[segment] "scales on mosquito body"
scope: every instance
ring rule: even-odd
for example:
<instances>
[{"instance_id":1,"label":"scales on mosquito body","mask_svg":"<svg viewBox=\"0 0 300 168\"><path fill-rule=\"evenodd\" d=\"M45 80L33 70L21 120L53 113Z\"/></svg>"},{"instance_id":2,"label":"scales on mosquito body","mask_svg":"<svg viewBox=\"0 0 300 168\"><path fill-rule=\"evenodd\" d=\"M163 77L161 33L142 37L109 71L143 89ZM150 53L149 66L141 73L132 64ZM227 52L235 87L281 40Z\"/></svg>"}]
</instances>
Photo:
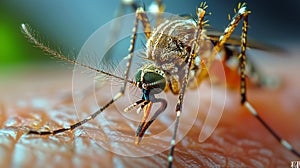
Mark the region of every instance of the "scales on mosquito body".
<instances>
[{"instance_id":1,"label":"scales on mosquito body","mask_svg":"<svg viewBox=\"0 0 300 168\"><path fill-rule=\"evenodd\" d=\"M129 49L129 55L124 59L126 62L126 69L123 76L115 75L104 70L95 68L64 56L60 53L51 49L36 39L27 25L22 24L23 31L29 40L35 45L53 56L71 63L104 75L124 81L119 91L108 102L91 115L83 120L68 127L59 129L52 131L42 131L30 130L27 134L33 134L44 135L55 134L74 129L95 118L107 108L124 96L128 82L141 90L141 99L129 105L122 110L126 112L136 109L138 113L143 112L144 115L136 130L136 143L140 142L149 127L168 106L175 106L176 120L173 126L174 131L170 145L168 159L169 167L172 166L180 116L186 111L182 108L185 93L187 89L197 88L202 82L210 77L210 70L215 62L226 62L229 58L227 45L232 33L237 26L239 22L243 22L241 41L239 42L241 50L237 56L239 61L240 81L241 104L258 119L269 132L286 148L299 157L300 155L288 142L284 140L266 124L266 123L258 114L254 106L247 100L246 93L246 53L247 39L248 17L250 13L247 8L245 3L238 5L237 11L222 35L218 36L218 38L210 36L206 31L207 20L205 20L207 5L203 2L197 10L197 21L185 18L177 17L162 19L155 28L151 28L147 14L140 6L136 11L133 32ZM136 71L134 82L129 79L129 72L131 67L134 54L137 36L138 24L142 24L147 41L145 55L144 59L149 62L144 64ZM168 103L166 99L156 97L163 92L170 92L178 96L178 101L176 105ZM210 135L213 130L207 135L200 134L199 140L203 141ZM163 13L163 7L158 7L159 13ZM151 108L155 104L159 104L157 109ZM149 120L150 112L154 110L154 113ZM219 116L220 119L222 113Z\"/></svg>"}]
</instances>

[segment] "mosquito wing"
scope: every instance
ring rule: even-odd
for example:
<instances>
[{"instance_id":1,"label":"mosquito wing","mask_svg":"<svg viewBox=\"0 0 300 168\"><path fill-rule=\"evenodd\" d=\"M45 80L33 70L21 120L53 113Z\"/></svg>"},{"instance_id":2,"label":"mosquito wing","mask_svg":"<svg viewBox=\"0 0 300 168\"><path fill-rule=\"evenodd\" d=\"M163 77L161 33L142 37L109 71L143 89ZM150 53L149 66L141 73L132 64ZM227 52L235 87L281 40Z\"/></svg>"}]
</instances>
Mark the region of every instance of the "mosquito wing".
<instances>
[{"instance_id":1,"label":"mosquito wing","mask_svg":"<svg viewBox=\"0 0 300 168\"><path fill-rule=\"evenodd\" d=\"M260 50L272 52L277 52L281 53L286 52L285 49L282 48L274 45L267 44L260 42L258 42L254 40L248 40L247 43L247 47ZM212 28L208 28L206 34L211 41L215 42L219 40L219 38L223 33L219 31L217 31ZM227 41L225 44L225 46L234 46L239 47L241 44L240 36L236 35L231 35L231 36Z\"/></svg>"}]
</instances>

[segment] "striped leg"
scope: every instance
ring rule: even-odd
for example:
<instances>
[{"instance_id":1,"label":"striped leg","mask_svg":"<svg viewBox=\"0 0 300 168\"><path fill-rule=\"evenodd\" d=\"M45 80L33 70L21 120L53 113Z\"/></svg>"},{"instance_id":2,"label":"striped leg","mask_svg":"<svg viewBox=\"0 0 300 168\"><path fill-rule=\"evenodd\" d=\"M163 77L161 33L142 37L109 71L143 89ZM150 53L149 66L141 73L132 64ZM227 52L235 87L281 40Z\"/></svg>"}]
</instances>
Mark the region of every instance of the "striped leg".
<instances>
[{"instance_id":1,"label":"striped leg","mask_svg":"<svg viewBox=\"0 0 300 168\"><path fill-rule=\"evenodd\" d=\"M144 8L138 8L137 17L142 23L144 28L144 33L146 37L146 39L150 39L149 38L151 34L151 28L149 20L146 14L143 9Z\"/></svg>"},{"instance_id":2,"label":"striped leg","mask_svg":"<svg viewBox=\"0 0 300 168\"><path fill-rule=\"evenodd\" d=\"M246 64L246 54L247 38L248 18L248 14L251 12L246 9L246 5L245 3L243 4L239 4L238 7L238 11L230 23L225 30L223 35L221 36L220 37L218 42L215 47L214 46L213 52L210 58L210 61L208 61L208 65L210 64L211 60L213 60L215 56L222 48L240 21L241 20L243 19L243 27L241 39L241 53L239 54L240 64L239 63L241 75L240 76L241 84L240 88L241 98L241 104L249 110L258 120L276 139L278 141L287 149L300 158L300 153L295 150L287 141L283 139L271 128L268 125L259 115L256 111L255 109L247 99L246 94L246 70L245 72Z\"/></svg>"},{"instance_id":3,"label":"striped leg","mask_svg":"<svg viewBox=\"0 0 300 168\"><path fill-rule=\"evenodd\" d=\"M193 42L191 51L188 58L188 62L185 68L185 74L182 85L179 95L178 102L176 106L176 118L174 128L174 130L171 142L171 146L169 151L168 160L168 166L169 168L172 167L173 162L173 158L176 141L176 137L180 118L182 109L184 95L188 81L190 70L192 66L192 62L193 62L196 56L197 51L196 50L198 47L199 42L202 29L202 24L203 26L205 12L206 8L207 8L206 3L201 3L200 8L198 8L197 12L198 18L198 22L197 27L195 32L194 37L196 40Z\"/></svg>"},{"instance_id":4,"label":"striped leg","mask_svg":"<svg viewBox=\"0 0 300 168\"><path fill-rule=\"evenodd\" d=\"M224 44L228 41L231 35L241 20L248 16L248 14L251 12L246 9L246 3L241 4L240 2L238 5L238 10L235 15L232 19L231 21L224 31L224 32L219 38L217 42L212 50L210 55L201 68L203 69L200 73L198 78L197 85L202 81L202 79L208 76L208 72L206 69L210 67L217 54L224 48ZM247 30L247 26L245 29ZM247 47L243 48L246 49L246 48Z\"/></svg>"},{"instance_id":5,"label":"striped leg","mask_svg":"<svg viewBox=\"0 0 300 168\"><path fill-rule=\"evenodd\" d=\"M246 65L246 51L247 35L248 19L248 15L243 15L243 27L241 39L241 52L239 56L240 62L240 76L241 84L240 88L241 98L241 104L247 108L269 132L274 136L279 143L280 143L287 149L300 158L300 153L295 150L292 146L292 145L282 138L265 122L256 111L255 109L247 99L246 94L246 69L245 71Z\"/></svg>"},{"instance_id":6,"label":"striped leg","mask_svg":"<svg viewBox=\"0 0 300 168\"><path fill-rule=\"evenodd\" d=\"M246 100L245 101L243 104L258 120L276 139L281 145L290 151L295 155L300 158L300 153L294 149L294 147L289 143L278 135L268 124L264 121L256 111L254 107Z\"/></svg>"}]
</instances>

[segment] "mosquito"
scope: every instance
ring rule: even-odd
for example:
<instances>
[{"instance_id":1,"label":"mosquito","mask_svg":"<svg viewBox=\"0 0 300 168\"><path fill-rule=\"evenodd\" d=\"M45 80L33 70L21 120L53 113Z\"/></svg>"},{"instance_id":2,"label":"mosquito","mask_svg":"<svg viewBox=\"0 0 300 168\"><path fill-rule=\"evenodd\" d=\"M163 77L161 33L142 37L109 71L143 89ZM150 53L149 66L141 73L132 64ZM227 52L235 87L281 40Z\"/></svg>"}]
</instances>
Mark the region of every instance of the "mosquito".
<instances>
[{"instance_id":1,"label":"mosquito","mask_svg":"<svg viewBox=\"0 0 300 168\"><path fill-rule=\"evenodd\" d=\"M168 163L168 167L172 167L177 134L179 122L183 108L183 102L185 93L188 88L197 87L206 79L209 77L209 70L215 60L222 59L222 61L226 61L231 57L229 48L225 47L232 42L231 35L241 21L242 23L242 32L239 44L241 49L236 56L239 61L240 85L241 105L247 109L276 139L280 143L288 150L300 158L300 153L295 150L292 145L282 138L271 128L267 124L259 115L252 104L247 100L246 75L246 59L248 20L248 16L251 12L247 8L246 3L239 3L234 16L224 31L220 36L209 35L205 28L207 24L207 20L205 20L207 5L204 1L196 10L197 19L193 21L182 18L165 19L158 23L156 28L152 29L143 7L136 7L136 14L132 36L128 56L124 59L127 61L125 75L122 77L112 74L103 70L92 67L71 59L45 45L35 37L28 25L24 24L21 25L23 31L28 39L37 47L57 58L91 70L97 73L105 75L122 80L123 82L118 93L115 94L111 100L88 117L68 127L63 128L50 131L43 131L29 130L27 134L48 135L53 135L67 131L70 131L88 122L96 117L111 105L120 99L124 94L129 82L141 90L141 99L125 108L124 111L128 111L134 109L144 112L144 117L140 122L136 131L136 143L138 144L142 139L147 130L160 114L164 112L167 106L167 100L155 96L163 92L170 92L178 96L178 100L175 110L176 116L174 129L167 159ZM147 41L146 46L146 59L151 62L142 66L135 75L135 81L129 80L129 72L132 62L134 54L137 35L138 24L142 24ZM150 119L148 119L153 104L159 104L159 108L155 112ZM161 1L158 1L158 8L162 13L163 9ZM223 57L219 58L216 55L222 51L226 51ZM213 48L208 48L208 43L214 43Z\"/></svg>"}]
</instances>

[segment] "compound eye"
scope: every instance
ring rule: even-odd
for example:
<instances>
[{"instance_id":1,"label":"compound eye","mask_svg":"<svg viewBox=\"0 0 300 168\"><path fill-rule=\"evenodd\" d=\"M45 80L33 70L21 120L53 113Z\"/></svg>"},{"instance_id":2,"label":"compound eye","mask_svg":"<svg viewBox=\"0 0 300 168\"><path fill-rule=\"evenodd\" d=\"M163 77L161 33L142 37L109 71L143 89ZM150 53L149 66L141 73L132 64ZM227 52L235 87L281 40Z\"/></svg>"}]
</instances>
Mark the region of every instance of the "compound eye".
<instances>
[{"instance_id":1,"label":"compound eye","mask_svg":"<svg viewBox=\"0 0 300 168\"><path fill-rule=\"evenodd\" d=\"M159 93L165 89L166 85L166 81L163 75L158 72L160 71L144 72L144 74L142 70L140 70L136 73L135 77L136 83L137 83L139 88L141 88L154 91L155 93Z\"/></svg>"},{"instance_id":2,"label":"compound eye","mask_svg":"<svg viewBox=\"0 0 300 168\"><path fill-rule=\"evenodd\" d=\"M166 82L164 77L158 73L152 72L148 72L144 74L144 78L143 82L149 85L149 89L154 89L158 90L156 92L158 93L164 90L166 86Z\"/></svg>"}]
</instances>

